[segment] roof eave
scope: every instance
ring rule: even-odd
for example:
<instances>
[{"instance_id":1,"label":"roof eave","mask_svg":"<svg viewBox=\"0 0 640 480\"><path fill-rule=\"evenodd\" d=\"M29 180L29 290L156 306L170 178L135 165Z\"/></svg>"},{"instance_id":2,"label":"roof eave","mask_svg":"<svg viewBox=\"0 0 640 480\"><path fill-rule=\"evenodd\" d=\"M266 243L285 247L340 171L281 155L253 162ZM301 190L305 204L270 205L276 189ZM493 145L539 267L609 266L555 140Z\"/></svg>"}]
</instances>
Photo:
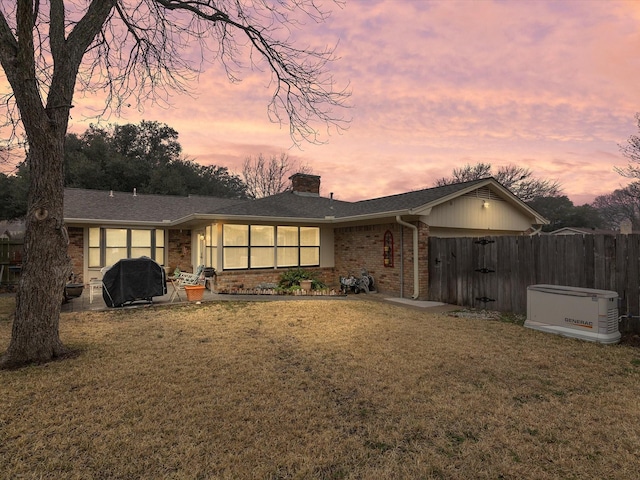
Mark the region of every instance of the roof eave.
<instances>
[{"instance_id":1,"label":"roof eave","mask_svg":"<svg viewBox=\"0 0 640 480\"><path fill-rule=\"evenodd\" d=\"M417 215L414 209L403 209L401 210L397 210L380 212L376 213L346 216L342 216L336 217L336 221L338 221L342 223L346 221L356 221L372 219L379 219L383 218L400 216L407 215Z\"/></svg>"},{"instance_id":2,"label":"roof eave","mask_svg":"<svg viewBox=\"0 0 640 480\"><path fill-rule=\"evenodd\" d=\"M107 225L130 226L137 226L160 227L168 225L172 222L167 220L157 221L149 221L127 220L100 219L92 218L65 218L65 224L70 225L76 225L78 224L85 225L89 224L94 225Z\"/></svg>"},{"instance_id":3,"label":"roof eave","mask_svg":"<svg viewBox=\"0 0 640 480\"><path fill-rule=\"evenodd\" d=\"M324 218L316 217L294 217L276 216L254 215L236 215L206 214L193 214L173 221L172 225L181 225L187 223L192 223L195 221L217 221L234 222L236 221L251 222L284 223L288 222L299 223L320 223L327 224L335 222L335 216L325 216Z\"/></svg>"}]
</instances>

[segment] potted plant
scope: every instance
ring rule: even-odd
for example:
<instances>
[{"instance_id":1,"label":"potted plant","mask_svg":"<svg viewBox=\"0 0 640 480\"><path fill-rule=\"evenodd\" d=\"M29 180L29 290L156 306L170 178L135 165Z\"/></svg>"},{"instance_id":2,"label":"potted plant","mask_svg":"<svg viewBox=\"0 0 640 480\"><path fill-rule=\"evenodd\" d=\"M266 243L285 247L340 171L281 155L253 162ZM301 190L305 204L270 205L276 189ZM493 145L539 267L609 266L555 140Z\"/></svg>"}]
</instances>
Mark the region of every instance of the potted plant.
<instances>
[{"instance_id":1,"label":"potted plant","mask_svg":"<svg viewBox=\"0 0 640 480\"><path fill-rule=\"evenodd\" d=\"M292 293L303 290L309 293L314 289L319 289L324 288L325 285L318 279L318 275L314 272L309 271L301 268L294 268L282 273L279 280L278 287L283 290Z\"/></svg>"},{"instance_id":2,"label":"potted plant","mask_svg":"<svg viewBox=\"0 0 640 480\"><path fill-rule=\"evenodd\" d=\"M201 301L203 298L205 287L204 285L185 285L184 287L187 297L188 301Z\"/></svg>"}]
</instances>

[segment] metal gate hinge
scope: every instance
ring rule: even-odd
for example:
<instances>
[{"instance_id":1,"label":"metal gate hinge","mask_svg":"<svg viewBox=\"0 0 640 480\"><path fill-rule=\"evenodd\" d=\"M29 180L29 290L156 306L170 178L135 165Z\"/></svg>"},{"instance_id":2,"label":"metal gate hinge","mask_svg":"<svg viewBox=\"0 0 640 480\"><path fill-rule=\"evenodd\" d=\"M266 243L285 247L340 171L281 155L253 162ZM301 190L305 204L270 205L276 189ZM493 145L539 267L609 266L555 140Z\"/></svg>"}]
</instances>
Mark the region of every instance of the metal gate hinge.
<instances>
[{"instance_id":1,"label":"metal gate hinge","mask_svg":"<svg viewBox=\"0 0 640 480\"><path fill-rule=\"evenodd\" d=\"M493 302L496 300L485 296L483 297L476 297L476 300L484 303Z\"/></svg>"},{"instance_id":2,"label":"metal gate hinge","mask_svg":"<svg viewBox=\"0 0 640 480\"><path fill-rule=\"evenodd\" d=\"M474 271L481 273L493 273L496 271L491 269L485 268L484 267L482 268L477 269Z\"/></svg>"}]
</instances>

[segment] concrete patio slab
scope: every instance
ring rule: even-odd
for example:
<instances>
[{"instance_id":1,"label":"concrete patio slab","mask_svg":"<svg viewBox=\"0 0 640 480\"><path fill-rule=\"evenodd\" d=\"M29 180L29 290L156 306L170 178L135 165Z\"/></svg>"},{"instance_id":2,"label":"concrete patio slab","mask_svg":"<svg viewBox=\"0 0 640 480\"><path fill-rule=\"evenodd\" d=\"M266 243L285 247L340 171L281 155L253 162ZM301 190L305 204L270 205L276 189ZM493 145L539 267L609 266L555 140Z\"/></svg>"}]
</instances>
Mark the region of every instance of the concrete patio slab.
<instances>
[{"instance_id":1,"label":"concrete patio slab","mask_svg":"<svg viewBox=\"0 0 640 480\"><path fill-rule=\"evenodd\" d=\"M114 310L121 308L127 308L142 307L152 305L163 305L198 304L220 301L250 301L254 302L265 301L324 300L340 300L348 298L344 295L309 296L299 295L270 295L248 294L221 294L213 292L209 290L205 290L202 300L199 302L188 301L184 291L180 291L180 299L176 298L171 302L172 290L169 286L168 293L162 296L153 297L153 302L140 301L120 307L111 308L107 306L103 299L101 291L98 293L94 292L93 301L91 301L89 288L85 288L81 296L72 299L62 305L61 312L68 312Z\"/></svg>"}]
</instances>

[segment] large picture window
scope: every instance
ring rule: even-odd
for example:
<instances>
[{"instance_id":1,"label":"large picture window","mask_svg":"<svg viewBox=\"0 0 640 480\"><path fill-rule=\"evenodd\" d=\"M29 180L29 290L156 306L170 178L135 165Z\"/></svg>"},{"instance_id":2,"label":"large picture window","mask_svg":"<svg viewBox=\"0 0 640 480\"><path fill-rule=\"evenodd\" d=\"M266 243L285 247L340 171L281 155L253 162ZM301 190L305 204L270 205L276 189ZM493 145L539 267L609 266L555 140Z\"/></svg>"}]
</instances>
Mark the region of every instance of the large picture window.
<instances>
[{"instance_id":1,"label":"large picture window","mask_svg":"<svg viewBox=\"0 0 640 480\"><path fill-rule=\"evenodd\" d=\"M99 268L112 265L121 259L145 256L153 259L160 264L164 264L165 252L164 230L148 229L104 228L89 228L89 236L88 240L89 248L89 268Z\"/></svg>"},{"instance_id":2,"label":"large picture window","mask_svg":"<svg viewBox=\"0 0 640 480\"><path fill-rule=\"evenodd\" d=\"M252 269L282 267L313 266L320 266L320 231L318 227L276 226L254 225L240 225L224 224L223 229L223 269Z\"/></svg>"}]
</instances>

